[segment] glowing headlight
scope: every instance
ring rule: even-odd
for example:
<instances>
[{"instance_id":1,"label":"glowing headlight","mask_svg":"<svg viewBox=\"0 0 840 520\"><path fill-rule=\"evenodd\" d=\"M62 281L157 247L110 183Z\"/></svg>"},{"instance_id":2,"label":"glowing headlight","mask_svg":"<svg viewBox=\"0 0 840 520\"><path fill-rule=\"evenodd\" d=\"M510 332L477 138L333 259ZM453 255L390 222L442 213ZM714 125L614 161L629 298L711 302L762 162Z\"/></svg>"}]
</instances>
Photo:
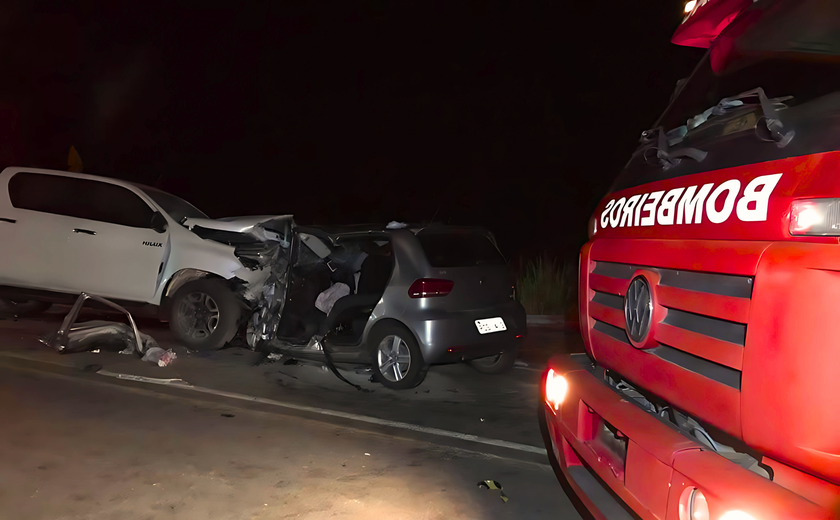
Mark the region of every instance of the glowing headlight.
<instances>
[{"instance_id":1,"label":"glowing headlight","mask_svg":"<svg viewBox=\"0 0 840 520\"><path fill-rule=\"evenodd\" d=\"M545 398L547 403L552 406L555 411L558 410L563 401L564 400L568 390L568 383L565 377L554 372L551 368L547 375L545 385Z\"/></svg>"},{"instance_id":2,"label":"glowing headlight","mask_svg":"<svg viewBox=\"0 0 840 520\"><path fill-rule=\"evenodd\" d=\"M679 509L679 516L680 520L710 520L708 504L705 496L699 489L692 487L688 487L683 492L680 498Z\"/></svg>"}]
</instances>

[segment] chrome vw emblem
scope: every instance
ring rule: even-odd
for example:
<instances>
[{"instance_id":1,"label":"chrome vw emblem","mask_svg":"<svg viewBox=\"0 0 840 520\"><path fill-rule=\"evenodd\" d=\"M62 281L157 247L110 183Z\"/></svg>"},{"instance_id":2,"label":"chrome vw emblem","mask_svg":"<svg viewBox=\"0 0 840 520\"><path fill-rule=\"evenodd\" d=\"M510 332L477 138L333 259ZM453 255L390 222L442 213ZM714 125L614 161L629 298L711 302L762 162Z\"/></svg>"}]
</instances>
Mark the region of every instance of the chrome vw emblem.
<instances>
[{"instance_id":1,"label":"chrome vw emblem","mask_svg":"<svg viewBox=\"0 0 840 520\"><path fill-rule=\"evenodd\" d=\"M644 277L638 276L632 280L625 297L624 306L626 325L626 332L631 340L638 343L645 339L649 332L651 327L653 309L650 286Z\"/></svg>"}]
</instances>

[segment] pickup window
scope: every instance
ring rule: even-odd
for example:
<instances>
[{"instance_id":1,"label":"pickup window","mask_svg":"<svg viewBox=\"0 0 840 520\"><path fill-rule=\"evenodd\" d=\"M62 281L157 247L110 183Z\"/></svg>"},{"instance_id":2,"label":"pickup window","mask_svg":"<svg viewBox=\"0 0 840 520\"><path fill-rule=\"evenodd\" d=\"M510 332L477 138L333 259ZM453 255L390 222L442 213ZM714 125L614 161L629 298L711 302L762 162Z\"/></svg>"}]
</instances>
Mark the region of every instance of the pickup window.
<instances>
[{"instance_id":1,"label":"pickup window","mask_svg":"<svg viewBox=\"0 0 840 520\"><path fill-rule=\"evenodd\" d=\"M108 183L78 178L28 172L21 172L14 175L9 182L9 194L12 205L17 208L108 223L137 228L150 228L154 210L138 196L123 187Z\"/></svg>"}]
</instances>

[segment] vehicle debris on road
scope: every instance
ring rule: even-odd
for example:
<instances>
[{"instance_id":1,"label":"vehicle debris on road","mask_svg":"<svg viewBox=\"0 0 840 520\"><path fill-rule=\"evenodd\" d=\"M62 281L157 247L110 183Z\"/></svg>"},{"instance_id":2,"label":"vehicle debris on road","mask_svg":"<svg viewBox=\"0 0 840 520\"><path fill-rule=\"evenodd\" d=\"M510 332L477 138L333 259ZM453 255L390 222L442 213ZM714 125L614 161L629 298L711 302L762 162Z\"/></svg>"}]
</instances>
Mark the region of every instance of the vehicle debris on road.
<instances>
[{"instance_id":1,"label":"vehicle debris on road","mask_svg":"<svg viewBox=\"0 0 840 520\"><path fill-rule=\"evenodd\" d=\"M484 480L477 484L479 488L493 490L499 490L500 497L504 503L508 503L509 499L502 490L502 486L499 482L492 480Z\"/></svg>"},{"instance_id":2,"label":"vehicle debris on road","mask_svg":"<svg viewBox=\"0 0 840 520\"><path fill-rule=\"evenodd\" d=\"M139 331L131 314L124 308L106 299L85 293L81 293L57 332L44 337L39 340L62 354L97 350L101 347L109 346L122 347L121 353L129 354L133 353L142 356L149 350L153 348L158 348L156 341L151 337ZM128 324L118 322L97 320L75 323L84 305L87 300L92 300L111 308L119 311L127 316Z\"/></svg>"},{"instance_id":3,"label":"vehicle debris on road","mask_svg":"<svg viewBox=\"0 0 840 520\"><path fill-rule=\"evenodd\" d=\"M164 367L168 365L177 357L173 349L165 350L159 347L151 347L146 353L141 360L158 364L159 367Z\"/></svg>"}]
</instances>

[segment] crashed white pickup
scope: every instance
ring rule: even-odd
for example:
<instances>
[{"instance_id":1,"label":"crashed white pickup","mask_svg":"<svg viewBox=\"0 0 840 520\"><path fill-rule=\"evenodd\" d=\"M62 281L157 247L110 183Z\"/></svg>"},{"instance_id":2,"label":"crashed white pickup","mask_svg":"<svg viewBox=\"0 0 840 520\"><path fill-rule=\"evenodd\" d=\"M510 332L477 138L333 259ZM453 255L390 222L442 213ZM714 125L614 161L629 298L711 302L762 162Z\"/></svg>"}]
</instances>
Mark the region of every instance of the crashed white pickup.
<instances>
[{"instance_id":1,"label":"crashed white pickup","mask_svg":"<svg viewBox=\"0 0 840 520\"><path fill-rule=\"evenodd\" d=\"M293 221L290 215L254 216L213 220L182 199L156 189L119 180L83 174L38 169L11 167L0 172L0 239L4 252L0 260L0 311L22 313L28 310L43 310L49 303L66 301L85 292L129 305L136 304L158 308L161 318L168 321L177 338L192 348L209 349L221 347L234 336L244 310L257 298L273 269L267 267L289 246Z\"/></svg>"}]
</instances>

